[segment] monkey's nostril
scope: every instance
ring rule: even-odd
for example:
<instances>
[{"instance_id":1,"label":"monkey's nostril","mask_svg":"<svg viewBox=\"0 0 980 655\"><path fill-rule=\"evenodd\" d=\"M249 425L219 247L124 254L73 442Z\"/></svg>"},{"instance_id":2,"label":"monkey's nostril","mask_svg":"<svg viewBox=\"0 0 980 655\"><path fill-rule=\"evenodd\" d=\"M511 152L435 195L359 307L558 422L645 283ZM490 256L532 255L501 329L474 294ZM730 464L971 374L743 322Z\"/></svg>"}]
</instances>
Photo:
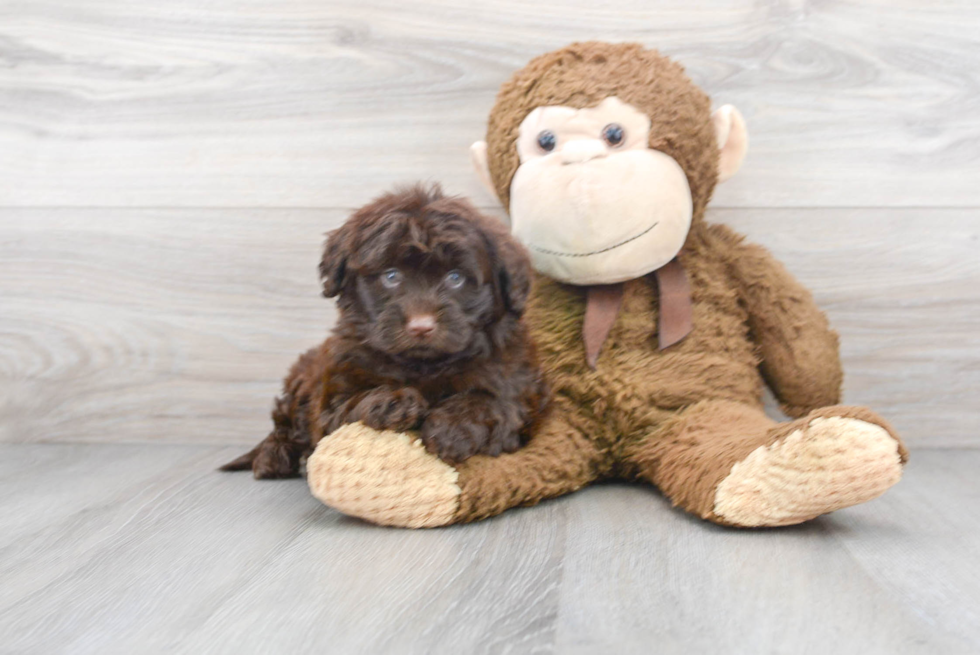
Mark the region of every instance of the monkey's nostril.
<instances>
[{"instance_id":1,"label":"monkey's nostril","mask_svg":"<svg viewBox=\"0 0 980 655\"><path fill-rule=\"evenodd\" d=\"M435 316L430 314L411 315L406 322L406 331L413 336L420 337L426 337L430 335L435 331L437 324Z\"/></svg>"}]
</instances>

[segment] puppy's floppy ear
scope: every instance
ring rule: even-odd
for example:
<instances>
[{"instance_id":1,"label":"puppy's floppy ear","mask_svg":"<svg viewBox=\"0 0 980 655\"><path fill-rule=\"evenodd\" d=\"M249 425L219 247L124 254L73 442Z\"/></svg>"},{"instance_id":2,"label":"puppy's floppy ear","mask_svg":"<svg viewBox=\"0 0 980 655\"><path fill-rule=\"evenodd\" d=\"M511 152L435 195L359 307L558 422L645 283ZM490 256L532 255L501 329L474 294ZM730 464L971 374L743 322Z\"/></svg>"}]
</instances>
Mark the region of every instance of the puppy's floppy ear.
<instances>
[{"instance_id":1,"label":"puppy's floppy ear","mask_svg":"<svg viewBox=\"0 0 980 655\"><path fill-rule=\"evenodd\" d=\"M347 275L347 265L351 252L351 238L350 231L345 225L328 233L322 259L319 265L319 271L323 288L323 295L328 298L338 295L344 286Z\"/></svg>"},{"instance_id":2,"label":"puppy's floppy ear","mask_svg":"<svg viewBox=\"0 0 980 655\"><path fill-rule=\"evenodd\" d=\"M503 230L503 235L495 254L494 270L497 284L507 310L519 317L523 312L530 292L531 282L531 268L528 256L523 246L518 243L509 233Z\"/></svg>"}]
</instances>

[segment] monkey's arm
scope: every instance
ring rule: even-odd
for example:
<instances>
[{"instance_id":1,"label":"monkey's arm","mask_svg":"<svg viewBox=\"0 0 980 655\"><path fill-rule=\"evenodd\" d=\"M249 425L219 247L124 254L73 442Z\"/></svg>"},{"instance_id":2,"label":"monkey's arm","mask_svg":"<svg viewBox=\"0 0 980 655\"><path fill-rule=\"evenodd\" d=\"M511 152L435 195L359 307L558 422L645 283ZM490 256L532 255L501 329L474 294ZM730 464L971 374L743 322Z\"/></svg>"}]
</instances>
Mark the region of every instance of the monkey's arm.
<instances>
[{"instance_id":1,"label":"monkey's arm","mask_svg":"<svg viewBox=\"0 0 980 655\"><path fill-rule=\"evenodd\" d=\"M753 339L759 348L762 360L760 366L763 376L788 415L799 418L815 408L836 404L840 401L843 374L839 355L837 334L830 328L825 314L818 308L810 292L802 285L764 247L744 243L732 233L727 234L730 270L738 284L740 297L747 312Z\"/></svg>"}]
</instances>

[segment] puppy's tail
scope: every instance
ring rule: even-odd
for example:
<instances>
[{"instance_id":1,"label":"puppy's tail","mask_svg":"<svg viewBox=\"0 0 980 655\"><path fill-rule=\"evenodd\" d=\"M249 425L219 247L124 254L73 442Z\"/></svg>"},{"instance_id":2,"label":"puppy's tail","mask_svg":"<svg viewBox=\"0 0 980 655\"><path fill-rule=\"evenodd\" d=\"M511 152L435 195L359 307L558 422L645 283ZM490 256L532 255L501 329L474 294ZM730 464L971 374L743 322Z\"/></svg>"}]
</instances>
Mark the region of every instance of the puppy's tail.
<instances>
[{"instance_id":1,"label":"puppy's tail","mask_svg":"<svg viewBox=\"0 0 980 655\"><path fill-rule=\"evenodd\" d=\"M228 472L246 470L252 470L254 462L259 450L259 446L223 465L218 468L219 471L224 471Z\"/></svg>"}]
</instances>

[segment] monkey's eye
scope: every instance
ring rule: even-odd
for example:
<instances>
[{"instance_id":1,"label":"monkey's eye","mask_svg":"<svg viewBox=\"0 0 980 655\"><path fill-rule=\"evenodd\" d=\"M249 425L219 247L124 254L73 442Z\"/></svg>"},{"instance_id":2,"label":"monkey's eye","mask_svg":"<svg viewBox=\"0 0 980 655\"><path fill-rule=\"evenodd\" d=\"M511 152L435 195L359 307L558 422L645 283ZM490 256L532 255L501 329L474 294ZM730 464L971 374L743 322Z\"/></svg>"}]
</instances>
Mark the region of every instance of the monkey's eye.
<instances>
[{"instance_id":1,"label":"monkey's eye","mask_svg":"<svg viewBox=\"0 0 980 655\"><path fill-rule=\"evenodd\" d=\"M382 274L381 279L383 286L390 289L397 288L401 283L403 279L403 274L397 269L392 268L387 270Z\"/></svg>"},{"instance_id":2,"label":"monkey's eye","mask_svg":"<svg viewBox=\"0 0 980 655\"><path fill-rule=\"evenodd\" d=\"M466 280L465 276L458 270L454 269L447 274L444 279L447 287L454 290L462 287Z\"/></svg>"},{"instance_id":3,"label":"monkey's eye","mask_svg":"<svg viewBox=\"0 0 980 655\"><path fill-rule=\"evenodd\" d=\"M617 146L623 143L625 136L625 130L618 124L613 123L604 127L602 131L602 137L605 142L611 146Z\"/></svg>"},{"instance_id":4,"label":"monkey's eye","mask_svg":"<svg viewBox=\"0 0 980 655\"><path fill-rule=\"evenodd\" d=\"M548 130L544 130L537 135L537 143L542 150L546 152L552 151L555 147L557 139L554 133Z\"/></svg>"}]
</instances>

